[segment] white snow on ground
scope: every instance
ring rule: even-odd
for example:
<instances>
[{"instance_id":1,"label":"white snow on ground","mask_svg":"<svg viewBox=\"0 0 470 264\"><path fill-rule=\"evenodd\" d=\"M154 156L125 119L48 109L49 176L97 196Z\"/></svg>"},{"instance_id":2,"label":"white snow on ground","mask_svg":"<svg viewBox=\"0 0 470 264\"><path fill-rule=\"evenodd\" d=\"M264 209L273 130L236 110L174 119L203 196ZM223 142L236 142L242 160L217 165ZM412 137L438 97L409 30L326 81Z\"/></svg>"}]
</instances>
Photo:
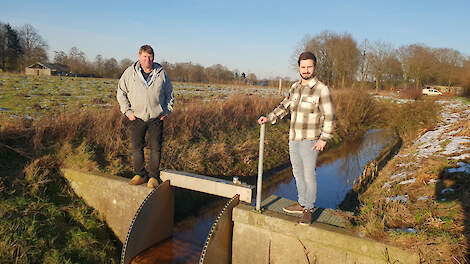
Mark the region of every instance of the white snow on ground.
<instances>
[{"instance_id":1,"label":"white snow on ground","mask_svg":"<svg viewBox=\"0 0 470 264\"><path fill-rule=\"evenodd\" d=\"M416 180L416 178L414 178L404 181L403 181L398 184L402 185L405 184L414 183Z\"/></svg>"},{"instance_id":2,"label":"white snow on ground","mask_svg":"<svg viewBox=\"0 0 470 264\"><path fill-rule=\"evenodd\" d=\"M397 157L406 158L410 162L397 165L398 170L388 179L392 180L385 183L381 188L390 188L396 184L410 184L415 182L416 178L406 179L413 174L414 169L421 167L420 162L424 159L428 158L432 156L439 157L445 157L449 159L461 160L470 157L470 137L466 136L456 136L461 130L459 127L452 130L452 126L457 122L469 119L470 111L470 107L455 99L446 101L437 101L442 105L441 120L434 130L427 132L417 139L410 149L417 149L414 153L408 150L403 151L397 155ZM461 172L470 173L470 164L462 162L458 162L458 168L452 168L447 171L450 173ZM390 202L397 201L407 202L408 198L404 196L396 196L385 199ZM380 98L395 101L394 99L387 97L378 97ZM429 181L430 184L439 182L433 179ZM418 200L428 199L428 197L419 197ZM442 190L446 192L451 190Z\"/></svg>"},{"instance_id":3,"label":"white snow on ground","mask_svg":"<svg viewBox=\"0 0 470 264\"><path fill-rule=\"evenodd\" d=\"M425 200L429 199L429 196L421 196L416 200L418 201Z\"/></svg>"},{"instance_id":4,"label":"white snow on ground","mask_svg":"<svg viewBox=\"0 0 470 264\"><path fill-rule=\"evenodd\" d=\"M388 197L386 199L387 202L402 201L400 202L406 203L408 200L408 195L398 195L400 196Z\"/></svg>"},{"instance_id":5,"label":"white snow on ground","mask_svg":"<svg viewBox=\"0 0 470 264\"><path fill-rule=\"evenodd\" d=\"M396 180L401 179L406 177L411 174L407 171L403 171L397 174L392 175L390 178L391 179L398 179Z\"/></svg>"},{"instance_id":6,"label":"white snow on ground","mask_svg":"<svg viewBox=\"0 0 470 264\"><path fill-rule=\"evenodd\" d=\"M415 100L407 99L402 99L390 96L388 96L374 95L374 98L378 100L380 100L391 101L399 104L404 103L411 102Z\"/></svg>"},{"instance_id":7,"label":"white snow on ground","mask_svg":"<svg viewBox=\"0 0 470 264\"><path fill-rule=\"evenodd\" d=\"M454 168L452 168L448 169L448 172L451 173L464 172L470 174L470 164L463 162L459 162L456 164L460 167Z\"/></svg>"}]
</instances>

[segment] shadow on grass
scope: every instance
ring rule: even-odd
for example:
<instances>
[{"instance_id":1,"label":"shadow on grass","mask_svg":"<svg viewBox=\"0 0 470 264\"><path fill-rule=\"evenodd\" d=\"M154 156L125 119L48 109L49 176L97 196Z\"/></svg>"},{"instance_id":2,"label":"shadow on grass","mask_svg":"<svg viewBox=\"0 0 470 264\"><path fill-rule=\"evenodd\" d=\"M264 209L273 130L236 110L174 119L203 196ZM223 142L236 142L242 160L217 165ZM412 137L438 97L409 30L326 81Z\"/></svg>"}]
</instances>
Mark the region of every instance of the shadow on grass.
<instances>
[{"instance_id":1,"label":"shadow on grass","mask_svg":"<svg viewBox=\"0 0 470 264\"><path fill-rule=\"evenodd\" d=\"M463 225L464 244L467 252L462 252L463 258L463 262L458 263L470 263L470 174L463 172L449 172L446 167L439 175L439 181L436 185L435 194L436 199L441 203L445 203L456 202L462 207L461 211L463 212ZM455 216L450 216L450 221L454 221ZM459 218L460 214L455 217ZM459 257L460 253L456 256Z\"/></svg>"}]
</instances>

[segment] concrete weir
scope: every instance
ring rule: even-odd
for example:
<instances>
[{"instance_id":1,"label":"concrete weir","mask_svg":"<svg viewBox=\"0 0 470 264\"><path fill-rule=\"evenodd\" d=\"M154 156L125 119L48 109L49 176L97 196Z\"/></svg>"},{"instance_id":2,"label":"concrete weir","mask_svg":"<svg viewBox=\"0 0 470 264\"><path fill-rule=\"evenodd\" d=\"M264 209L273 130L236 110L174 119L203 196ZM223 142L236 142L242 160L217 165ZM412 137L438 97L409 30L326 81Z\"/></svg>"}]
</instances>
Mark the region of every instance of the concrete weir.
<instances>
[{"instance_id":1,"label":"concrete weir","mask_svg":"<svg viewBox=\"0 0 470 264\"><path fill-rule=\"evenodd\" d=\"M160 176L163 181L170 180L172 186L183 188L219 196L229 198L231 198L236 195L240 195L240 200L251 204L253 186L242 184L235 184L230 181L215 178L206 176L183 172L168 170L162 171Z\"/></svg>"},{"instance_id":2,"label":"concrete weir","mask_svg":"<svg viewBox=\"0 0 470 264\"><path fill-rule=\"evenodd\" d=\"M212 228L202 252L200 263L210 264L215 263L345 263L419 263L419 257L398 248L360 237L348 231L344 227L347 223L342 217L335 215L334 210L317 208L314 213L314 222L309 226L298 225L298 217L282 214L282 207L293 202L284 198L273 196L268 197L261 205L262 211L257 211L250 205L238 203L239 200L250 201L252 186L241 185L209 177L174 171L163 171L161 177L165 182L153 191L144 185L136 186L128 185L126 178L85 173L69 169L62 169L63 173L76 193L103 215L108 225L123 243L123 251L121 263L128 264L140 252L154 244L172 235L174 207L173 193L170 185L232 198L219 215Z\"/></svg>"},{"instance_id":3,"label":"concrete weir","mask_svg":"<svg viewBox=\"0 0 470 264\"><path fill-rule=\"evenodd\" d=\"M69 169L63 168L62 172L69 182L72 188L87 204L100 212L104 217L108 225L119 239L124 243L133 219L141 204L152 191L144 185L137 186L128 184L128 179L116 176L91 174ZM219 179L211 177L182 172L165 170L161 172L161 179L164 181L169 180L172 187L173 186L230 198L238 194L241 201L251 202L251 199L253 186L240 184L235 184L229 181Z\"/></svg>"}]
</instances>

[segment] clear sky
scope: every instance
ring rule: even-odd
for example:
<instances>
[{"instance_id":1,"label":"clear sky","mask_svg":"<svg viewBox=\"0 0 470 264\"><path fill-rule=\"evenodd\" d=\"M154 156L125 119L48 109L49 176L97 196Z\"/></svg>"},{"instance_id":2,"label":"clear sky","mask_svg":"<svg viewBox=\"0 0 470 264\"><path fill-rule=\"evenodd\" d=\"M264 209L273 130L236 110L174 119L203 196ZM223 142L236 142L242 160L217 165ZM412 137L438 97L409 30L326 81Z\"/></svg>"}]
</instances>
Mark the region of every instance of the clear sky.
<instances>
[{"instance_id":1,"label":"clear sky","mask_svg":"<svg viewBox=\"0 0 470 264\"><path fill-rule=\"evenodd\" d=\"M191 62L207 66L220 63L232 70L255 73L259 78L282 76L297 78L297 73L292 68L290 59L298 44L306 34L314 36L325 30L341 33L348 32L360 44L365 38L372 42L378 40L389 42L396 47L416 43L420 43L436 48L452 48L460 51L466 56L470 55L470 0L445 1L441 0L351 1L330 0L326 1L259 1L255 0L247 1L146 1L90 1L86 0L76 1L42 1L2 0L0 6L0 21L18 27L27 24L32 24L49 44L50 60L54 50L68 51L75 45L92 61L99 53L106 58L115 57L118 61L124 58L136 59L139 46L150 43L156 51L156 61Z\"/></svg>"}]
</instances>

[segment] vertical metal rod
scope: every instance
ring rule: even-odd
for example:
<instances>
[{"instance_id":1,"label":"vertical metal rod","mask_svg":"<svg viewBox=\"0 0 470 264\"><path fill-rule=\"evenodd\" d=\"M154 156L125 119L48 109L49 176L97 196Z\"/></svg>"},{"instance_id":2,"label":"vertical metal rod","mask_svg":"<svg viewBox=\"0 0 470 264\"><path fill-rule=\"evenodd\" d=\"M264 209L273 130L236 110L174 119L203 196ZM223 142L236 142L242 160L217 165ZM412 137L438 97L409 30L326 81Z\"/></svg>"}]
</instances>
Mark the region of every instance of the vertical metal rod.
<instances>
[{"instance_id":1,"label":"vertical metal rod","mask_svg":"<svg viewBox=\"0 0 470 264\"><path fill-rule=\"evenodd\" d=\"M264 141L265 123L264 125L263 123L260 128L260 134L259 155L258 174L257 185L257 189L256 206L256 210L259 211L260 210L261 200L262 185L263 165L264 144Z\"/></svg>"}]
</instances>

